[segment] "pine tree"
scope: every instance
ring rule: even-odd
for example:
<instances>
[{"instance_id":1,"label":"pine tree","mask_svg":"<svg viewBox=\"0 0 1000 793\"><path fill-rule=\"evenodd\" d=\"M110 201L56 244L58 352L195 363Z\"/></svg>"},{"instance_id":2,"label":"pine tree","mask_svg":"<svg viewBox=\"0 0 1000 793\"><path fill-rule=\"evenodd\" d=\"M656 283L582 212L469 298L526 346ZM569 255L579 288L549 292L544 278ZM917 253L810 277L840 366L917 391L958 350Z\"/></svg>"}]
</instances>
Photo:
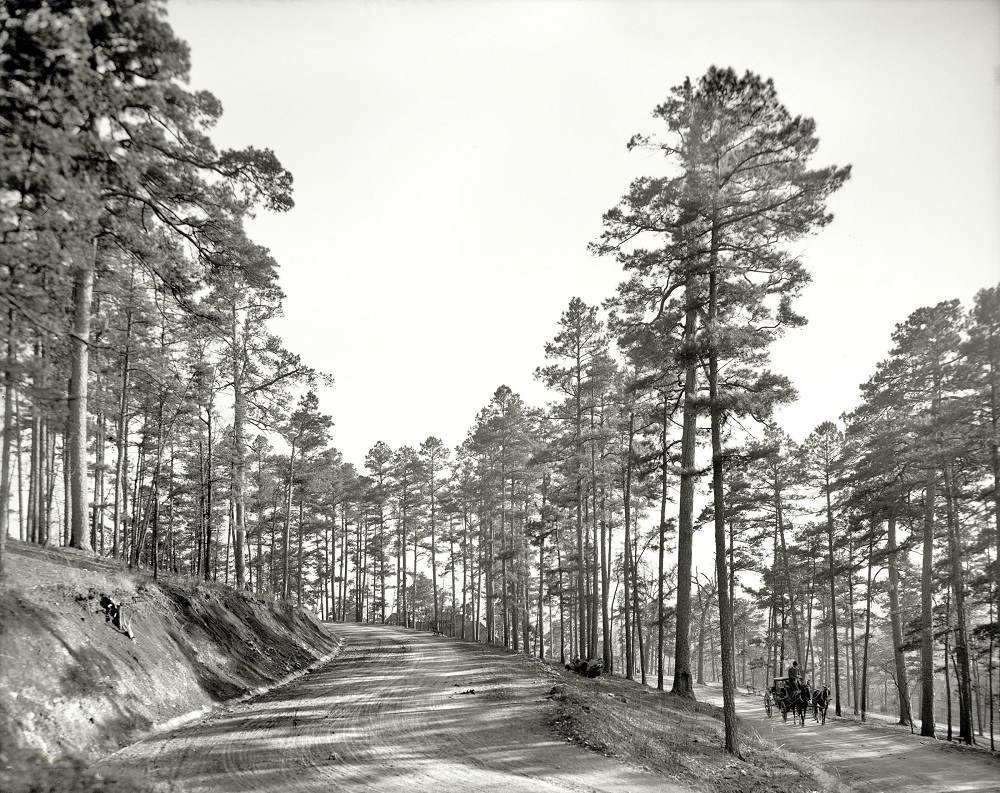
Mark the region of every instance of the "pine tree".
<instances>
[{"instance_id":1,"label":"pine tree","mask_svg":"<svg viewBox=\"0 0 1000 793\"><path fill-rule=\"evenodd\" d=\"M791 301L809 278L798 261L787 253L785 244L830 221L825 209L826 198L849 178L849 168L809 171L808 161L818 145L813 121L791 116L779 102L772 83L749 73L740 79L732 70L712 68L695 85L686 80L653 114L667 125L668 138L662 143L639 135L629 144L662 152L681 173L678 177L634 183L631 204L653 208L651 223L640 223L638 230L666 235L667 245L637 254L639 274L666 273L669 279L652 290L637 289L637 300L656 314L685 283L685 309L697 304L701 312L700 349L689 334L684 338L692 356L697 352L707 358L718 587L727 751L738 753L734 702L733 627L726 561L724 471L728 454L723 447L724 424L730 417L747 416L765 420L775 404L792 396L788 382L766 370L768 345L781 329L804 321L791 310ZM615 227L624 214L618 209L604 216L614 233L606 244L629 238Z\"/></svg>"},{"instance_id":2,"label":"pine tree","mask_svg":"<svg viewBox=\"0 0 1000 793\"><path fill-rule=\"evenodd\" d=\"M439 531L440 490L442 485L439 475L447 469L449 455L448 450L438 438L431 436L420 444L419 454L425 479L424 484L424 493L428 508L429 541L428 546L430 555L433 604L433 631L440 631L440 606L438 598L437 572L438 566L437 558Z\"/></svg>"},{"instance_id":3,"label":"pine tree","mask_svg":"<svg viewBox=\"0 0 1000 793\"><path fill-rule=\"evenodd\" d=\"M282 568L281 587L282 597L286 599L290 596L291 576L290 564L291 554L291 521L298 463L300 468L304 468L310 456L316 453L326 444L332 421L330 417L319 412L318 398L315 392L310 390L300 399L296 408L281 426L280 431L290 448L287 472L287 486L284 510L282 538ZM302 541L304 528L300 523L298 528L300 548ZM296 569L296 579L300 579L302 571Z\"/></svg>"},{"instance_id":4,"label":"pine tree","mask_svg":"<svg viewBox=\"0 0 1000 793\"><path fill-rule=\"evenodd\" d=\"M556 392L562 400L553 406L552 415L564 426L567 439L565 459L571 468L571 475L575 491L576 569L575 581L578 613L576 656L585 659L596 646L591 614L594 604L587 574L590 562L586 550L589 545L584 526L585 494L586 481L585 468L587 458L584 420L590 408L588 390L585 386L589 368L598 356L606 350L607 344L602 323L598 320L596 308L588 306L579 298L573 298L560 319L560 329L554 340L545 344L545 356L556 363L536 369L535 376Z\"/></svg>"},{"instance_id":5,"label":"pine tree","mask_svg":"<svg viewBox=\"0 0 1000 793\"><path fill-rule=\"evenodd\" d=\"M940 526L940 491L944 483L946 500L952 498L952 484L949 469L961 443L955 409L959 403L952 398L963 385L959 367L960 315L958 301L952 300L913 312L893 333L894 346L888 359L878 365L876 373L863 388L866 399L878 410L895 410L909 417L902 426L903 452L919 472L923 482L923 562L921 581L921 735L931 736L935 734L934 700L933 598L934 588L934 542ZM959 658L959 685L965 689L969 678L966 640L962 636L955 646ZM963 586L958 575L955 606L958 625L963 632L965 623ZM950 547L951 562L955 564L960 553L957 542ZM963 726L963 739L971 740L971 723ZM952 535L949 509L947 535Z\"/></svg>"}]
</instances>

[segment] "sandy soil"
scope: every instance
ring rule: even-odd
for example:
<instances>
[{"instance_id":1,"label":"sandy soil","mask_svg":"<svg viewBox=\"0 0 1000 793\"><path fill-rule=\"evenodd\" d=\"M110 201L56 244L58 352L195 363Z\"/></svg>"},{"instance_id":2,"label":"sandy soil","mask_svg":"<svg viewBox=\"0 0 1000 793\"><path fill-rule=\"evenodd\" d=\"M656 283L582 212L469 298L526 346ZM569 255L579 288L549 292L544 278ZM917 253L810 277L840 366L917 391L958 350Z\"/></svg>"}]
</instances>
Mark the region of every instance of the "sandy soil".
<instances>
[{"instance_id":1,"label":"sandy soil","mask_svg":"<svg viewBox=\"0 0 1000 793\"><path fill-rule=\"evenodd\" d=\"M884 724L862 724L833 717L830 711L825 726L813 722L811 713L807 715L805 726L795 726L791 718L785 723L776 709L771 719L765 715L761 698L741 695L737 704L737 712L745 725L758 731L761 737L794 754L807 754L819 762L823 769L854 790L870 793L955 793L962 791L989 793L1000 791L1000 759L987 752L963 749L937 740L910 735L907 731ZM696 693L701 701L722 705L721 688L699 686Z\"/></svg>"},{"instance_id":2,"label":"sandy soil","mask_svg":"<svg viewBox=\"0 0 1000 793\"><path fill-rule=\"evenodd\" d=\"M669 793L685 789L668 783L661 777L559 739L547 722L554 708L547 695L552 688L552 671L543 665L512 664L504 651L393 627L337 624L336 631L345 641L341 654L328 665L295 682L195 724L142 741L109 758L107 769L137 771L177 789L188 791L391 791L588 791Z\"/></svg>"}]
</instances>

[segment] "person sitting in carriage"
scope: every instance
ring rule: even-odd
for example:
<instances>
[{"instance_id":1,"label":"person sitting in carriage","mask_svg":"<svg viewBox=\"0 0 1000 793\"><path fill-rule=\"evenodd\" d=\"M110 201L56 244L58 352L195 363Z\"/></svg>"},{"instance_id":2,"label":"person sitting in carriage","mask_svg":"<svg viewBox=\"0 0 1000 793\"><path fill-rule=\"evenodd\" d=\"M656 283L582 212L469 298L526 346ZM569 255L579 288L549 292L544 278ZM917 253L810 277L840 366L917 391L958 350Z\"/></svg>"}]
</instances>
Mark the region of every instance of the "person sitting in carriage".
<instances>
[{"instance_id":1,"label":"person sitting in carriage","mask_svg":"<svg viewBox=\"0 0 1000 793\"><path fill-rule=\"evenodd\" d=\"M797 660L795 660L788 669L787 672L788 683L793 692L797 692L800 688L801 669L799 669Z\"/></svg>"}]
</instances>

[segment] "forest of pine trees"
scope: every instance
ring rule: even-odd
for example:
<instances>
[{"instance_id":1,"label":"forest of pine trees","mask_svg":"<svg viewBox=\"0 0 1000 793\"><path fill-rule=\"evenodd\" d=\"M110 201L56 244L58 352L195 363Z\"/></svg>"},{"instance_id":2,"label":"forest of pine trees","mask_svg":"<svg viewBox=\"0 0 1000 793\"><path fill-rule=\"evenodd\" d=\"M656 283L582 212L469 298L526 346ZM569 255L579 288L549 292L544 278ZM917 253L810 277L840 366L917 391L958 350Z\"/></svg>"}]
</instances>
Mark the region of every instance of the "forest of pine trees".
<instances>
[{"instance_id":1,"label":"forest of pine trees","mask_svg":"<svg viewBox=\"0 0 1000 793\"><path fill-rule=\"evenodd\" d=\"M322 413L316 389L331 379L288 350L268 328L282 307L278 263L243 231L251 213L291 209L292 178L268 149L217 151L208 134L222 110L210 93L187 91L188 53L153 2L15 3L3 12L5 89L0 93L0 324L2 328L3 436L0 454L0 571L5 537L93 552L161 576L193 576L292 600L329 620L394 622L560 661L602 659L604 670L692 697L694 682L721 681L730 706L735 686L761 687L795 658L815 684L830 683L837 714L882 712L934 736L937 722L965 743L995 732L1000 599L1000 286L981 290L971 306L949 299L899 318L888 354L862 386L862 402L847 414L824 417L800 444L774 423L774 408L795 398L793 382L769 368L769 346L785 329L804 324L791 305L810 278L786 244L831 222L824 201L849 179L849 168L809 168L818 141L813 122L785 111L770 81L717 68L676 88L655 112L663 138L636 136L630 145L663 158L672 177L638 177L604 217L604 233L590 248L626 278L601 307L570 299L551 341L540 339L537 378L551 393L549 405L531 406L500 384L453 449L433 435L414 447L391 448L376 437L359 471L328 443L333 418ZM695 535L708 539L715 554L695 559ZM727 746L735 752L735 727L727 707Z\"/></svg>"}]
</instances>

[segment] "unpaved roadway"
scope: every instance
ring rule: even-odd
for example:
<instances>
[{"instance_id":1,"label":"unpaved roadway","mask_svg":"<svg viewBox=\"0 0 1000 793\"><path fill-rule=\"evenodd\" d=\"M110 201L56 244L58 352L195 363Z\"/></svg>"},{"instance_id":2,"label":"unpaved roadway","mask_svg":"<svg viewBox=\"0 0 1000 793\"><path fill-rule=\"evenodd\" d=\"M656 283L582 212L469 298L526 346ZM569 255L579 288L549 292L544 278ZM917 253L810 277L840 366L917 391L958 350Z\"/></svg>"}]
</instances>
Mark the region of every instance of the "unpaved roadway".
<instances>
[{"instance_id":1,"label":"unpaved roadway","mask_svg":"<svg viewBox=\"0 0 1000 793\"><path fill-rule=\"evenodd\" d=\"M304 791L356 791L403 792L502 791L506 793L565 791L606 791L614 793L680 793L684 788L558 738L547 722L552 706L547 697L555 681L542 664L516 663L502 650L387 626L337 624L345 645L338 657L315 672L216 715L132 745L108 760L108 766L138 771L177 790L285 793ZM1000 791L1000 762L986 753L955 750L886 726L868 726L835 719L802 727L765 715L759 698L740 695L738 709L744 724L791 753L806 753L834 778L862 793L935 793ZM698 699L722 704L719 688L698 688Z\"/></svg>"},{"instance_id":2,"label":"unpaved roadway","mask_svg":"<svg viewBox=\"0 0 1000 793\"><path fill-rule=\"evenodd\" d=\"M149 778L173 784L178 790L287 793L299 791L400 791L538 793L553 791L607 791L611 793L678 793L683 789L665 783L663 779L559 739L545 721L551 705L546 696L554 684L542 665L513 664L503 651L392 627L337 624L336 631L345 639L342 651L330 664L281 688L234 707L221 714L138 743L113 756L108 765L140 771Z\"/></svg>"},{"instance_id":3,"label":"unpaved roadway","mask_svg":"<svg viewBox=\"0 0 1000 793\"><path fill-rule=\"evenodd\" d=\"M762 737L794 754L806 753L828 773L860 793L995 793L1000 791L1000 760L986 752L957 748L929 738L921 738L885 724L862 724L833 717L831 706L825 726L813 722L811 712L807 714L805 726L794 726L791 716L785 723L776 707L772 717L767 717L760 697L740 695L737 700L737 712L743 724L758 731ZM697 687L696 696L702 701L722 705L721 687Z\"/></svg>"}]
</instances>

